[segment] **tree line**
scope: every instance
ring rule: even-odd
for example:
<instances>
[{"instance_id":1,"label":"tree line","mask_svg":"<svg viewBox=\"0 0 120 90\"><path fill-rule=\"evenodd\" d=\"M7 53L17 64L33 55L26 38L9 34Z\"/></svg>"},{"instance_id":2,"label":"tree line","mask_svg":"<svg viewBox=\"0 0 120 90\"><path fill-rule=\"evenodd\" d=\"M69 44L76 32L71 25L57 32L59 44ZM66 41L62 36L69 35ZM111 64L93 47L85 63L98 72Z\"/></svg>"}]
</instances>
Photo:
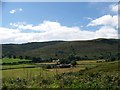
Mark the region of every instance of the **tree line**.
<instances>
[{"instance_id":1,"label":"tree line","mask_svg":"<svg viewBox=\"0 0 120 90\"><path fill-rule=\"evenodd\" d=\"M45 58L37 57L27 56L23 56L9 55L4 56L6 55L2 55L2 58L7 58L12 59L10 58L16 59L17 59L17 58L21 60L22 61L12 63L8 63L11 64L16 64L29 63L33 63L48 62L52 62L54 60L58 60L59 59L61 65L62 64L70 64L71 63L76 64L76 61L83 60L96 60L103 59L107 61L109 61L120 60L120 53L114 54L114 55L110 53L112 52L106 52L105 54L101 53L98 55L94 56L91 58L86 55L84 57L79 55L73 54L69 54L67 58L57 58L58 57L54 58L50 57L51 58ZM24 60L31 60L29 61L23 61L22 60L26 59Z\"/></svg>"}]
</instances>

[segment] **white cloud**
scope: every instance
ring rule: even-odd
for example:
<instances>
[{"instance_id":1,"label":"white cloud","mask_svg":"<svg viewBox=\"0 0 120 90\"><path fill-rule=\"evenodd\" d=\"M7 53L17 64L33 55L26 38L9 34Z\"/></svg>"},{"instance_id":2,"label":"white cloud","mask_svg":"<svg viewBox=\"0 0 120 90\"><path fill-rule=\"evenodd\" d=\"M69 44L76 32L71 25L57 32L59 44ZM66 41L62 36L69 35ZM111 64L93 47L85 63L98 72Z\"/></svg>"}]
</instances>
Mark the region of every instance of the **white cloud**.
<instances>
[{"instance_id":1,"label":"white cloud","mask_svg":"<svg viewBox=\"0 0 120 90\"><path fill-rule=\"evenodd\" d=\"M102 27L98 30L96 31L95 36L97 38L102 38L100 37L105 38L118 38L118 31L113 28L114 27L108 26L104 26Z\"/></svg>"},{"instance_id":2,"label":"white cloud","mask_svg":"<svg viewBox=\"0 0 120 90\"><path fill-rule=\"evenodd\" d=\"M108 26L104 27L101 27L99 30L93 31L82 30L78 27L71 27L63 26L58 22L44 21L44 22L40 24L35 26L31 24L22 23L24 24L22 25L23 24L19 22L19 24L13 23L10 24L14 26L17 28L12 29L1 27L0 28L0 40L2 40L2 43L18 43L35 42L47 41L56 40L64 40L68 41L75 40L89 40L97 38L118 38L117 35L117 30L116 30L112 27ZM36 32L23 32L24 30L28 30L26 29L33 30L38 31ZM23 30L20 30L21 29Z\"/></svg>"},{"instance_id":3,"label":"white cloud","mask_svg":"<svg viewBox=\"0 0 120 90\"><path fill-rule=\"evenodd\" d=\"M17 11L15 10L11 10L10 13L13 14Z\"/></svg>"},{"instance_id":4,"label":"white cloud","mask_svg":"<svg viewBox=\"0 0 120 90\"><path fill-rule=\"evenodd\" d=\"M98 38L118 38L118 15L113 15L115 16L109 15L104 15L104 16L97 18L96 19L91 21L87 26L101 26L100 29L95 32L95 37Z\"/></svg>"},{"instance_id":5,"label":"white cloud","mask_svg":"<svg viewBox=\"0 0 120 90\"><path fill-rule=\"evenodd\" d=\"M117 28L118 26L118 15L110 16L112 15L105 15L103 16L91 21L87 26L95 26L102 25L105 26L103 25L108 26L112 26Z\"/></svg>"},{"instance_id":6,"label":"white cloud","mask_svg":"<svg viewBox=\"0 0 120 90\"><path fill-rule=\"evenodd\" d=\"M19 11L23 11L23 9L21 8L19 8Z\"/></svg>"},{"instance_id":7,"label":"white cloud","mask_svg":"<svg viewBox=\"0 0 120 90\"><path fill-rule=\"evenodd\" d=\"M112 12L118 12L118 8L119 10L118 6L119 8L120 6L119 4L113 4L109 6L111 7L110 8Z\"/></svg>"},{"instance_id":8,"label":"white cloud","mask_svg":"<svg viewBox=\"0 0 120 90\"><path fill-rule=\"evenodd\" d=\"M18 8L16 9L10 10L10 12L8 13L14 14L14 13L23 11L23 9L22 8Z\"/></svg>"},{"instance_id":9,"label":"white cloud","mask_svg":"<svg viewBox=\"0 0 120 90\"><path fill-rule=\"evenodd\" d=\"M88 17L83 17L86 19L92 21L90 20L94 20L92 18Z\"/></svg>"},{"instance_id":10,"label":"white cloud","mask_svg":"<svg viewBox=\"0 0 120 90\"><path fill-rule=\"evenodd\" d=\"M15 27L19 29L26 30L30 30L41 31L45 32L43 31L48 31L52 30L61 29L61 25L57 22L43 21L44 22L36 26L33 26L33 24L28 24L24 22L12 23L9 24L13 27ZM62 28L63 28L63 27L62 26Z\"/></svg>"}]
</instances>

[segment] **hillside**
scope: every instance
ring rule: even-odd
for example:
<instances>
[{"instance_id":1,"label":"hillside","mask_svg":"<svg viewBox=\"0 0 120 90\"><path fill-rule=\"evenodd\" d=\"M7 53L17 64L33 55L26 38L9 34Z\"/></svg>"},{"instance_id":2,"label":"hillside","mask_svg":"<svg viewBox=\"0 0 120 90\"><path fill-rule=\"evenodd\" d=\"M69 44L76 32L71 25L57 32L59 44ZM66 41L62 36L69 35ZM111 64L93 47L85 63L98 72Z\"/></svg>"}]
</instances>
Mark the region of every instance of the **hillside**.
<instances>
[{"instance_id":1,"label":"hillside","mask_svg":"<svg viewBox=\"0 0 120 90\"><path fill-rule=\"evenodd\" d=\"M32 50L39 48L41 48L46 46L51 45L62 42L63 41L52 41L50 42L33 42L21 44L2 44L2 51L3 55L19 55L21 53Z\"/></svg>"},{"instance_id":2,"label":"hillside","mask_svg":"<svg viewBox=\"0 0 120 90\"><path fill-rule=\"evenodd\" d=\"M41 42L37 42L21 44L3 44L2 47L3 55L14 55L21 56L19 55L26 56L33 56L45 58L64 58L71 54L75 54L82 57L86 57L84 56L91 57L100 56L101 54L106 55L104 54L108 54L110 53L114 55L114 54L118 53L118 40L116 39L94 39L96 40L80 41L57 41Z\"/></svg>"}]
</instances>

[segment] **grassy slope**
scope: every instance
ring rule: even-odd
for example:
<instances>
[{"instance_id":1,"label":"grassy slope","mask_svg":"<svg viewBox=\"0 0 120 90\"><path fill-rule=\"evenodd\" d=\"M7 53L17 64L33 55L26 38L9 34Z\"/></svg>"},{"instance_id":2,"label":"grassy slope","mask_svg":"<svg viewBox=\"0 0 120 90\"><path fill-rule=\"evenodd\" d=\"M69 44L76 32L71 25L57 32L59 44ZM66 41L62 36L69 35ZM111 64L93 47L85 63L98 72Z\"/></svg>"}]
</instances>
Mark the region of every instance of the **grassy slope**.
<instances>
[{"instance_id":1,"label":"grassy slope","mask_svg":"<svg viewBox=\"0 0 120 90\"><path fill-rule=\"evenodd\" d=\"M19 53L23 53L23 52L35 49L44 47L45 46L52 45L63 42L61 41L52 41L50 42L34 42L30 43L18 44L3 44L2 47L2 53L6 55L7 54L11 54L9 55L13 54L11 55L15 54L14 55L18 54L19 56Z\"/></svg>"},{"instance_id":2,"label":"grassy slope","mask_svg":"<svg viewBox=\"0 0 120 90\"><path fill-rule=\"evenodd\" d=\"M120 61L115 61L113 62L106 62L100 64L100 66L99 64L97 68L94 68L87 71L89 72L99 72L99 71L112 73L115 72L119 72L120 71L119 67Z\"/></svg>"},{"instance_id":3,"label":"grassy slope","mask_svg":"<svg viewBox=\"0 0 120 90\"><path fill-rule=\"evenodd\" d=\"M118 52L117 43L112 42L112 43L100 41L74 41L74 42L72 41L70 42L65 42L54 45L42 47L43 48L39 48L32 50L31 50L22 54L26 55L30 55L43 57L55 57L57 58L66 57L70 54L75 53L78 55L82 56L83 58L86 54L88 57L99 56L101 53L104 54L107 52L110 52L114 54L117 52ZM57 55L57 56L54 55L58 54Z\"/></svg>"},{"instance_id":4,"label":"grassy slope","mask_svg":"<svg viewBox=\"0 0 120 90\"><path fill-rule=\"evenodd\" d=\"M30 56L36 56L44 58L46 57L47 58L52 57L56 58L67 57L69 54L76 53L76 54L84 57L86 55L90 57L92 57L96 55L97 56L101 54L101 53L104 54L107 52L110 52L114 54L117 52L118 52L118 41L114 39L95 39L97 40L83 41L70 41L66 42L60 41L48 42L44 42L38 43L40 42L35 43L19 44L18 45L14 44L10 44L6 45L8 44L3 45L3 55L7 55L9 54L13 55L14 54L19 56L20 55L25 56L23 55ZM57 55L57 56L54 55L58 54Z\"/></svg>"}]
</instances>

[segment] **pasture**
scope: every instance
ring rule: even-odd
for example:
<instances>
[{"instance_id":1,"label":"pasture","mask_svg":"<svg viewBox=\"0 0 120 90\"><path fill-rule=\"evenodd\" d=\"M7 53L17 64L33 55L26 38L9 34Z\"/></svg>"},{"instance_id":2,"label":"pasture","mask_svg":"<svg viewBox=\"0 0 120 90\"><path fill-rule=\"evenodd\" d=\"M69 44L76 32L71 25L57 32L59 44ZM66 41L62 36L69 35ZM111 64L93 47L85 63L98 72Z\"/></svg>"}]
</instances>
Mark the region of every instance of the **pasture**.
<instances>
[{"instance_id":1,"label":"pasture","mask_svg":"<svg viewBox=\"0 0 120 90\"><path fill-rule=\"evenodd\" d=\"M59 68L47 69L43 69L40 67L38 66L40 65L53 64L55 63L38 63L26 64L12 65L4 65L2 66L3 72L2 70L3 74L3 78L6 77L4 78L8 77L12 77L12 76L16 77L20 76L18 77L23 77L24 74L24 77L26 73L29 73L37 75L41 72L42 72L42 73L46 71L47 73L51 73L55 74L56 72L59 73L73 72L77 72L81 70L84 70L86 68L90 68L94 67L99 63L96 63L95 59L94 61L90 60L92 61L86 61L86 64L85 61L77 61L78 65L77 63L76 67L68 68Z\"/></svg>"}]
</instances>

